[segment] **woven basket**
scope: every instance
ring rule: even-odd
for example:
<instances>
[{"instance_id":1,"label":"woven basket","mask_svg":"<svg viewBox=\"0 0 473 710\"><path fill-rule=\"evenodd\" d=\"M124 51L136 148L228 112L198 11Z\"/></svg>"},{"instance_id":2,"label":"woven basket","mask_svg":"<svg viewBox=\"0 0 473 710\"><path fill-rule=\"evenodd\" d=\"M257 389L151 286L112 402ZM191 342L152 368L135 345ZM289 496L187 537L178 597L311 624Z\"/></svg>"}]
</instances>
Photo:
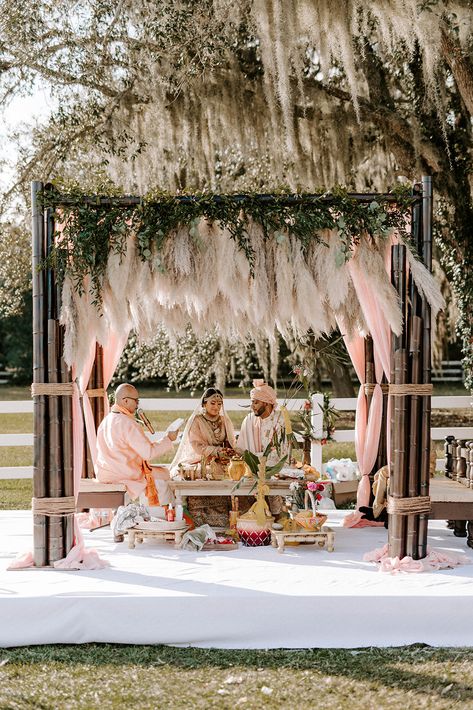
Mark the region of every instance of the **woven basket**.
<instances>
[{"instance_id":1,"label":"woven basket","mask_svg":"<svg viewBox=\"0 0 473 710\"><path fill-rule=\"evenodd\" d=\"M305 509L299 512L294 516L294 520L303 528L309 531L319 531L327 520L327 516L317 512L315 498L312 491L306 490L304 500ZM309 500L310 502L311 508L309 508Z\"/></svg>"},{"instance_id":2,"label":"woven basket","mask_svg":"<svg viewBox=\"0 0 473 710\"><path fill-rule=\"evenodd\" d=\"M274 521L273 517L267 518L265 524L263 525L258 524L256 520L253 519L237 518L236 525L238 532L244 531L247 532L259 532L263 530L270 530Z\"/></svg>"}]
</instances>

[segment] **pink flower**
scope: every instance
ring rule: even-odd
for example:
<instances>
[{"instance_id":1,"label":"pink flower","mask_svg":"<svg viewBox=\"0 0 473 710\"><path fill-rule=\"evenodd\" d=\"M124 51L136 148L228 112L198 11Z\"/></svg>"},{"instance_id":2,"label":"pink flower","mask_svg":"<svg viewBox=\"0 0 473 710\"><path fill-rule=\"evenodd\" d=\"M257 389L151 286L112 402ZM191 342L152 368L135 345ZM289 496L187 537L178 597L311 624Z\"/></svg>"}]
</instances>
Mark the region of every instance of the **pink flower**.
<instances>
[{"instance_id":1,"label":"pink flower","mask_svg":"<svg viewBox=\"0 0 473 710\"><path fill-rule=\"evenodd\" d=\"M314 483L316 482L309 481L307 484L307 489L312 492L314 492L318 490L318 484Z\"/></svg>"},{"instance_id":2,"label":"pink flower","mask_svg":"<svg viewBox=\"0 0 473 710\"><path fill-rule=\"evenodd\" d=\"M298 376L302 374L302 369L300 367L296 367L293 369L293 373Z\"/></svg>"}]
</instances>

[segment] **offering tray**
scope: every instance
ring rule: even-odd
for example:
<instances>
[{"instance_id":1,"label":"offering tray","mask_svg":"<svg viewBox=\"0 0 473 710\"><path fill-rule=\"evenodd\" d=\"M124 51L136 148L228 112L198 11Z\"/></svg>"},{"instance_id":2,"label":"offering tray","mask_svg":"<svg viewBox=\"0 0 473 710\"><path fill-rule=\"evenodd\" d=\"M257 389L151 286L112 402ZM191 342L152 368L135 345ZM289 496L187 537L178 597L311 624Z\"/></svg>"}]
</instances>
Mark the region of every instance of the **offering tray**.
<instances>
[{"instance_id":1,"label":"offering tray","mask_svg":"<svg viewBox=\"0 0 473 710\"><path fill-rule=\"evenodd\" d=\"M134 526L135 530L155 532L165 532L179 530L183 530L187 528L187 524L184 520L180 521L175 521L171 522L164 520L159 520L157 521L144 521Z\"/></svg>"},{"instance_id":2,"label":"offering tray","mask_svg":"<svg viewBox=\"0 0 473 710\"><path fill-rule=\"evenodd\" d=\"M214 542L206 542L202 549L205 551L222 551L235 549L239 546L237 542L226 543Z\"/></svg>"},{"instance_id":3,"label":"offering tray","mask_svg":"<svg viewBox=\"0 0 473 710\"><path fill-rule=\"evenodd\" d=\"M278 472L278 477L282 479L287 478L297 480L303 480L305 477L305 473L303 469L292 466L285 466Z\"/></svg>"}]
</instances>

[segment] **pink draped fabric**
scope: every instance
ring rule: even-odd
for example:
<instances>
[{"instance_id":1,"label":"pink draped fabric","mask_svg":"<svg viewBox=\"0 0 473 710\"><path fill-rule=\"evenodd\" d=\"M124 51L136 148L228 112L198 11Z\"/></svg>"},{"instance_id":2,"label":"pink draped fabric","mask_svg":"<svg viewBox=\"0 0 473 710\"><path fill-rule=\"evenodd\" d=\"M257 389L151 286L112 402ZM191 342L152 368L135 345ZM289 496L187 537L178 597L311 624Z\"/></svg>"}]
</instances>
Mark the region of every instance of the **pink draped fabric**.
<instances>
[{"instance_id":1,"label":"pink draped fabric","mask_svg":"<svg viewBox=\"0 0 473 710\"><path fill-rule=\"evenodd\" d=\"M362 519L358 508L369 505L370 488L369 475L376 461L382 422L383 396L380 384L384 373L389 383L390 376L390 327L368 280L357 264L356 259L352 259L348 266L364 317L372 338L376 381L368 414L366 396L364 392L365 372L364 338L359 334L350 340L344 336L345 343L360 382L357 404L355 427L355 447L361 478L357 493L357 510L344 518L344 527L362 527L382 524ZM388 457L389 455L389 437L388 439Z\"/></svg>"},{"instance_id":2,"label":"pink draped fabric","mask_svg":"<svg viewBox=\"0 0 473 710\"><path fill-rule=\"evenodd\" d=\"M94 362L96 350L96 340L91 337L89 354L84 367L81 373L76 373L73 367L73 377L78 383L73 396L73 441L74 457L73 461L74 481L74 493L77 500L82 472L84 443L84 430L80 399L81 394L83 399L83 407L87 438L94 466L96 461L96 432L94 419L89 398L86 393L87 387ZM83 520L76 514L74 524L74 545L66 557L54 563L54 567L61 569L98 569L108 566L107 562L101 559L95 550L86 548L80 525ZM103 348L103 366L104 388L106 390L111 380L128 337L128 332L119 335L111 332L107 343ZM105 411L108 412L108 397L104 396Z\"/></svg>"},{"instance_id":3,"label":"pink draped fabric","mask_svg":"<svg viewBox=\"0 0 473 710\"><path fill-rule=\"evenodd\" d=\"M94 340L87 360L83 370L79 377L79 382L80 392L82 396L84 416L88 441L93 463L95 468L97 453L97 443L95 423L90 400L86 390L95 358L96 350L96 345ZM106 391L112 379L115 370L128 338L128 330L120 335L110 331L107 343L103 347L103 374L105 395L104 396L104 409L106 415L109 411L109 405Z\"/></svg>"}]
</instances>

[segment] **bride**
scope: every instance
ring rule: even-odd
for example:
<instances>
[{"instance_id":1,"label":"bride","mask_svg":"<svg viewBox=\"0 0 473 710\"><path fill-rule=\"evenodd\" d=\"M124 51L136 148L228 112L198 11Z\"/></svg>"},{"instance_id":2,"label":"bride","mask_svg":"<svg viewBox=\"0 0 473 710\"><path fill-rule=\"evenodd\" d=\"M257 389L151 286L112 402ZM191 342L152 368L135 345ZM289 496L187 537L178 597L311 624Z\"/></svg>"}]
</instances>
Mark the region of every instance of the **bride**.
<instances>
[{"instance_id":1,"label":"bride","mask_svg":"<svg viewBox=\"0 0 473 710\"><path fill-rule=\"evenodd\" d=\"M203 458L208 462L213 461L222 472L224 465L234 453L236 443L233 425L223 408L223 396L220 390L211 387L206 389L201 399L201 403L189 419L183 433L182 439L170 468L171 478L181 478L180 466L192 465L201 462Z\"/></svg>"}]
</instances>

